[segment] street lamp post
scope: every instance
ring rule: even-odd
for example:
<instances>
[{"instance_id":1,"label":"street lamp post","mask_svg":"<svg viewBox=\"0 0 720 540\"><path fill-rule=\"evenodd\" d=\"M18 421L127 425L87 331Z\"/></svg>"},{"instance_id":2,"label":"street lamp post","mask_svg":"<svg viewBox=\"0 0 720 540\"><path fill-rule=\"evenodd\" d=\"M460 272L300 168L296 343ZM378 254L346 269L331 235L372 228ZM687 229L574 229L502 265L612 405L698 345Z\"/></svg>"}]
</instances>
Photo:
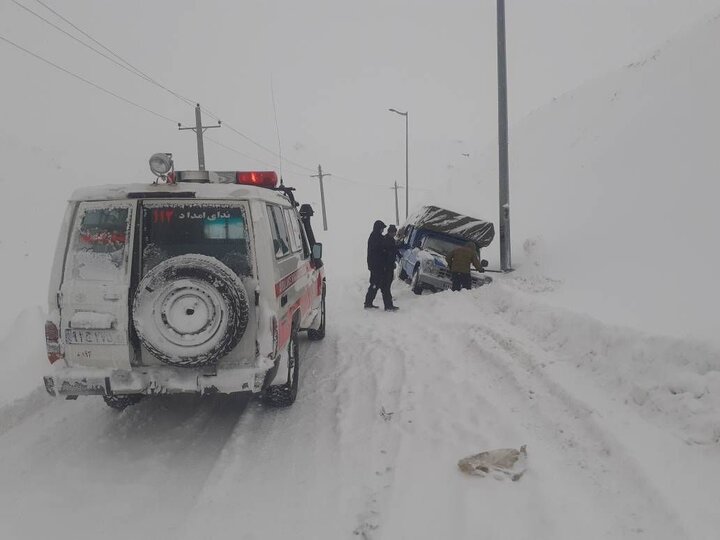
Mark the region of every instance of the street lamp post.
<instances>
[{"instance_id":1,"label":"street lamp post","mask_svg":"<svg viewBox=\"0 0 720 540\"><path fill-rule=\"evenodd\" d=\"M389 111L400 115L405 117L406 136L405 153L405 164L406 182L405 186L406 204L406 214L405 216L407 220L409 210L409 192L408 179L409 175L408 170L409 157L408 150L408 112L401 112L393 108L390 108Z\"/></svg>"},{"instance_id":2,"label":"street lamp post","mask_svg":"<svg viewBox=\"0 0 720 540\"><path fill-rule=\"evenodd\" d=\"M501 268L505 272L512 271L510 233L509 173L508 142L507 81L506 56L505 9L505 0L497 0L497 57L498 79L498 110L499 174L499 227Z\"/></svg>"}]
</instances>

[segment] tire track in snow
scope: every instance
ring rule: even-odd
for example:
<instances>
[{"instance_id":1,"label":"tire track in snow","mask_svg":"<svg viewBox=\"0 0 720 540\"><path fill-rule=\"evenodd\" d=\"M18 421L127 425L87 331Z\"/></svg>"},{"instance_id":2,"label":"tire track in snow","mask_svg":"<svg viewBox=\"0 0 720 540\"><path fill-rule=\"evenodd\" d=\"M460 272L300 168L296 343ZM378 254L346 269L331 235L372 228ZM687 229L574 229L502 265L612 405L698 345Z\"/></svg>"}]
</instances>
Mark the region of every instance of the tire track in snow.
<instances>
[{"instance_id":1,"label":"tire track in snow","mask_svg":"<svg viewBox=\"0 0 720 540\"><path fill-rule=\"evenodd\" d=\"M258 404L252 405L238 424L207 482L186 525L186 537L221 538L229 530L240 530L246 538L374 538L381 536L388 498L393 486L396 455L404 432L399 426L403 412L403 399L406 374L404 342L394 336L395 315L382 312L358 312L357 306L329 304L330 323L325 340L317 344L301 341L301 386L297 402L287 410L269 410Z\"/></svg>"},{"instance_id":2,"label":"tire track in snow","mask_svg":"<svg viewBox=\"0 0 720 540\"><path fill-rule=\"evenodd\" d=\"M506 335L495 329L504 327L503 323L493 320L492 324L475 327L470 340L481 352L486 364L493 367L502 383L510 389L504 398L523 419L524 426L541 437L541 443L574 461L567 463L568 468L591 482L592 496L604 510L595 509L596 532L604 531L613 537L647 533L653 538L686 538L687 534L677 514L638 466L633 456L627 453L623 447L598 421L597 414L589 407L571 395L560 385L544 373L542 365L553 362L547 353L529 343L518 344L516 328L505 327ZM531 460L533 455L532 446L528 444Z\"/></svg>"},{"instance_id":3,"label":"tire track in snow","mask_svg":"<svg viewBox=\"0 0 720 540\"><path fill-rule=\"evenodd\" d=\"M229 531L235 531L242 539L309 537L308 531L316 531L317 537L338 538L338 519L327 518L342 513L342 486L335 482L339 469L337 452L338 429L336 422L335 383L331 374L338 367L329 363L323 364L317 354L319 346L301 338L300 343L301 365L300 390L295 405L286 409L273 409L257 401L252 402L241 418L196 499L192 510L183 522L181 538L226 538ZM322 345L334 349L336 339L329 331Z\"/></svg>"},{"instance_id":4,"label":"tire track in snow","mask_svg":"<svg viewBox=\"0 0 720 540\"><path fill-rule=\"evenodd\" d=\"M392 480L393 457L396 440L380 413L383 406L388 412L396 408L396 389L404 377L400 351L387 348L391 333L377 328L376 312L359 321L355 306L337 306L329 303L329 314L333 314L325 340L319 343L301 342L301 385L297 402L289 409L273 410L254 403L240 421L200 494L185 527L185 537L221 538L229 530L241 530L246 538L288 537L313 538L372 537L380 525L384 494ZM365 339L372 332L377 339Z\"/></svg>"},{"instance_id":5,"label":"tire track in snow","mask_svg":"<svg viewBox=\"0 0 720 540\"><path fill-rule=\"evenodd\" d=\"M375 538L381 527L388 494L394 481L395 461L401 436L396 427L402 416L402 397L406 374L402 348L393 335L390 318L390 327L375 327L371 324L360 328L355 324L344 334L346 342L345 369L338 391L343 410L341 436L343 468L364 471L354 483L362 483L361 493L356 493L351 504L359 509L357 517L358 524L352 533L365 539ZM381 317L393 317L393 314L376 314ZM368 314L373 322L377 321L375 314ZM357 447L362 444L365 449L361 452L357 452Z\"/></svg>"},{"instance_id":6,"label":"tire track in snow","mask_svg":"<svg viewBox=\"0 0 720 540\"><path fill-rule=\"evenodd\" d=\"M0 481L4 487L0 494L0 535L4 538L36 538L51 534L72 532L75 538L95 538L100 530L108 538L167 536L192 504L198 485L202 484L245 406L242 401L216 396L203 399L187 396L169 396L161 398L151 398L121 413L107 409L99 398L73 402L51 400L50 404L0 436ZM37 520L37 508L42 508L43 520Z\"/></svg>"},{"instance_id":7,"label":"tire track in snow","mask_svg":"<svg viewBox=\"0 0 720 540\"><path fill-rule=\"evenodd\" d=\"M615 456L624 456L653 492L657 493L664 506L672 508L672 516L676 522L682 523L687 538L700 538L705 536L705 531L717 529L718 524L716 509L720 499L720 494L713 484L708 484L705 479L720 472L717 454L686 445L667 429L656 425L655 419L645 417L640 410L628 405L622 392L618 395L597 382L593 376L595 369L588 373L577 369L582 359L564 355L558 358L556 350L564 345L536 337L532 328L519 328L515 321L527 321L527 317L518 317L526 307L522 301L512 312L501 313L502 320L493 324L494 331L501 336L512 331L515 339L509 342L500 337L500 342L505 346L518 349L519 357L529 370L537 368L571 399L589 408L596 408L601 414L593 414L592 420L610 437ZM593 360L597 363L607 361L611 364L617 360L604 354ZM628 348L636 346L636 341L627 338L628 331L623 331ZM572 323L572 313L564 312L561 316ZM623 350L616 347L615 354L625 355ZM637 340L644 341L646 336L638 333ZM554 330L559 332L568 331L566 327ZM540 310L546 311L548 307L540 306ZM698 486L703 486L702 491L698 492Z\"/></svg>"},{"instance_id":8,"label":"tire track in snow","mask_svg":"<svg viewBox=\"0 0 720 540\"><path fill-rule=\"evenodd\" d=\"M0 408L0 436L14 427L24 422L40 411L50 406L54 401L52 397L48 394L44 387L39 386L27 395L18 399L11 403Z\"/></svg>"},{"instance_id":9,"label":"tire track in snow","mask_svg":"<svg viewBox=\"0 0 720 540\"><path fill-rule=\"evenodd\" d=\"M395 484L389 512L392 516L381 538L492 538L553 537L543 515L543 497L536 484L523 483L521 487L488 479L467 478L459 472L456 465L458 458L501 444L508 447L508 441L520 440L505 412L486 398L483 389L487 381L470 348L463 340L463 329L451 317L437 317L442 311L442 303L450 296L420 299L418 309L412 311L413 324L423 330L402 335L407 368L406 415L412 423L401 423L404 435L401 441ZM522 520L517 520L517 514L526 510ZM426 301L433 309L426 309Z\"/></svg>"}]
</instances>

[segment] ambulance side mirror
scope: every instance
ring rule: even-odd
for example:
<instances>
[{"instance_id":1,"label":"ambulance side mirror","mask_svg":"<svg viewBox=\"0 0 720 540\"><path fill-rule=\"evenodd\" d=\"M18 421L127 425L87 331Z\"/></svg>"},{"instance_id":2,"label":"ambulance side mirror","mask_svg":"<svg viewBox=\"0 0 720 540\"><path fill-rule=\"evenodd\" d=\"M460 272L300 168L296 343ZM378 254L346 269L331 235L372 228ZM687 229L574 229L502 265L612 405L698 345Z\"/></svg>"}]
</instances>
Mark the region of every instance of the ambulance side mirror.
<instances>
[{"instance_id":1,"label":"ambulance side mirror","mask_svg":"<svg viewBox=\"0 0 720 540\"><path fill-rule=\"evenodd\" d=\"M318 261L322 259L322 243L315 243L312 248L312 252L311 256L313 260Z\"/></svg>"}]
</instances>

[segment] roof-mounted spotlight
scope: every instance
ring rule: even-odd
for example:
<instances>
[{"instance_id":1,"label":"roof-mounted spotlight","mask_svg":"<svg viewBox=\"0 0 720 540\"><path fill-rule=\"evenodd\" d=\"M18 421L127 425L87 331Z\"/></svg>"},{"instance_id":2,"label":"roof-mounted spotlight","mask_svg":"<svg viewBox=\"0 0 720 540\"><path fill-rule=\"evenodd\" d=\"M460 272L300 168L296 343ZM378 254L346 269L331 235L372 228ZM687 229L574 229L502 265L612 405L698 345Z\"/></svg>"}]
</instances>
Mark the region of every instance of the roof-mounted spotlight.
<instances>
[{"instance_id":1,"label":"roof-mounted spotlight","mask_svg":"<svg viewBox=\"0 0 720 540\"><path fill-rule=\"evenodd\" d=\"M157 153L150 156L149 163L150 169L155 176L167 180L168 175L173 171L174 165L171 153Z\"/></svg>"}]
</instances>

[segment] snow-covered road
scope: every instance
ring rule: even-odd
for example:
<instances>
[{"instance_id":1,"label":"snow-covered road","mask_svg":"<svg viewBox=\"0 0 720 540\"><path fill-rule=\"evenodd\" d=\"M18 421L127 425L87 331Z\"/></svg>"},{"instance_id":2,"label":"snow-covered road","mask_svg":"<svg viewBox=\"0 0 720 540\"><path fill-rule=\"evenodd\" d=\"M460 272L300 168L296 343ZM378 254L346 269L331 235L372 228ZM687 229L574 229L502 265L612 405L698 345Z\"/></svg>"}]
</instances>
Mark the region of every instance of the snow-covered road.
<instances>
[{"instance_id":1,"label":"snow-covered road","mask_svg":"<svg viewBox=\"0 0 720 540\"><path fill-rule=\"evenodd\" d=\"M716 414L720 391L720 363L716 352L696 343L665 340L605 326L579 315L548 308L527 292L529 281L513 277L472 292L414 296L401 283L394 286L401 312L393 314L360 309L347 298L362 298L364 283L357 279L330 285L328 335L322 343L301 342L302 384L297 404L286 410L268 410L256 401L218 396L151 398L121 413L107 409L98 398L52 402L40 389L0 410L0 538L26 539L50 535L61 538L358 538L518 538L576 539L581 538L716 538L720 525L720 452ZM524 445L528 447L528 471L518 482L464 476L456 467L458 459L483 450Z\"/></svg>"}]
</instances>

